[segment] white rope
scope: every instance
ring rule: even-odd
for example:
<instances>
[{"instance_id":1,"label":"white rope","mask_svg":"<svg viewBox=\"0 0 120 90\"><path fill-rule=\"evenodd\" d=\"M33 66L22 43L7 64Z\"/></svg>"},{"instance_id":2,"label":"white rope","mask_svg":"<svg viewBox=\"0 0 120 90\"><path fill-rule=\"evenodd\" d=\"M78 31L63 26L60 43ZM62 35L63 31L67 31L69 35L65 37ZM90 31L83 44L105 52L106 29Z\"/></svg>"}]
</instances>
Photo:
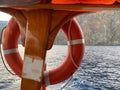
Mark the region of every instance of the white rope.
<instances>
[{"instance_id":1,"label":"white rope","mask_svg":"<svg viewBox=\"0 0 120 90\"><path fill-rule=\"evenodd\" d=\"M72 61L72 62L77 69L80 67L75 63L75 62L72 51L72 47L70 43L70 57ZM68 31L68 37L71 41L71 38L72 40L70 32L72 23L72 19L71 19L69 24ZM72 81L73 77L73 75L72 75L69 80L68 80L64 86L62 86L60 90L62 90Z\"/></svg>"},{"instance_id":2,"label":"white rope","mask_svg":"<svg viewBox=\"0 0 120 90\"><path fill-rule=\"evenodd\" d=\"M1 47L2 43L2 40L4 32L4 29L7 27L5 26L2 30L0 36L0 53L1 59L4 65L4 66L8 72L12 75L16 75L16 74L12 72L12 71L8 69L7 65L5 64L4 57L2 51L2 45Z\"/></svg>"},{"instance_id":3,"label":"white rope","mask_svg":"<svg viewBox=\"0 0 120 90\"><path fill-rule=\"evenodd\" d=\"M59 89L62 90L72 81L73 77L72 75L69 80Z\"/></svg>"}]
</instances>

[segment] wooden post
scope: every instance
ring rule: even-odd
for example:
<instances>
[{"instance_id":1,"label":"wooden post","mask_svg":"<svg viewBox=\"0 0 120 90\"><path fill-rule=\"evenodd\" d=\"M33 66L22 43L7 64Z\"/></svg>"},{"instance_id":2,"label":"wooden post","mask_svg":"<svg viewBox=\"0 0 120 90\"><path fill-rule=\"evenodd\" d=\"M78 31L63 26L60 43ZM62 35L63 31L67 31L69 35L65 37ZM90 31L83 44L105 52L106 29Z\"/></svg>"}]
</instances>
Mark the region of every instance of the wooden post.
<instances>
[{"instance_id":1,"label":"wooden post","mask_svg":"<svg viewBox=\"0 0 120 90\"><path fill-rule=\"evenodd\" d=\"M50 12L46 11L38 10L32 10L28 11L25 11L24 13L27 18L28 21L27 22L26 41L25 39L25 54L24 59L23 72L23 76L21 84L21 90L40 90L41 86L41 83L44 69L44 65L45 61L46 51L48 40L49 32L50 28L51 18Z\"/></svg>"}]
</instances>

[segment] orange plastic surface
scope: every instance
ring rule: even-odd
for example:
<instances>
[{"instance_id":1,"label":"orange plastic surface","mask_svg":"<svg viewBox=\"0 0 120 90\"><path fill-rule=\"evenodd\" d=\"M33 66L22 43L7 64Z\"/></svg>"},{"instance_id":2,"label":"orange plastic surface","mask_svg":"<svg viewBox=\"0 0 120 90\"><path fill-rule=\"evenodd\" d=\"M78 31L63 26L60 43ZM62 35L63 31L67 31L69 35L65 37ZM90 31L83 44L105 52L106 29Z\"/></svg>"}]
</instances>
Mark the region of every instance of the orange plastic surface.
<instances>
[{"instance_id":1,"label":"orange plastic surface","mask_svg":"<svg viewBox=\"0 0 120 90\"><path fill-rule=\"evenodd\" d=\"M120 4L120 0L52 0L52 3L55 4L109 4L107 5L112 4L116 2L119 2Z\"/></svg>"}]
</instances>

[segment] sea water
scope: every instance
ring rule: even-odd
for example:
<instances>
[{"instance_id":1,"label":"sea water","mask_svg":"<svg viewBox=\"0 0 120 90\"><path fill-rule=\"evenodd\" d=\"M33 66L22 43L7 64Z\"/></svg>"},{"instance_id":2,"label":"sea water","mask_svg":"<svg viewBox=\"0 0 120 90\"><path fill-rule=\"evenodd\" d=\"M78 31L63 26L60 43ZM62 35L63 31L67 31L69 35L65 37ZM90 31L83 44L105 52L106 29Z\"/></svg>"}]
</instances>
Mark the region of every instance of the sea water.
<instances>
[{"instance_id":1,"label":"sea water","mask_svg":"<svg viewBox=\"0 0 120 90\"><path fill-rule=\"evenodd\" d=\"M74 73L72 78L70 82L63 90L120 90L120 46L86 46L84 57L80 66L76 72ZM67 46L58 45L54 45L52 49L47 51L47 56L46 60L47 66L47 70L49 70L57 67L57 66L61 64L66 56L67 50ZM19 90L20 86L20 78L12 75L7 72L2 63L2 61L0 61L0 90ZM62 86L64 86L65 83L69 81L67 80L65 81L64 81L59 84L48 86L47 90L60 90ZM24 55L24 49L20 44L19 46L19 50L22 57L23 59Z\"/></svg>"}]
</instances>

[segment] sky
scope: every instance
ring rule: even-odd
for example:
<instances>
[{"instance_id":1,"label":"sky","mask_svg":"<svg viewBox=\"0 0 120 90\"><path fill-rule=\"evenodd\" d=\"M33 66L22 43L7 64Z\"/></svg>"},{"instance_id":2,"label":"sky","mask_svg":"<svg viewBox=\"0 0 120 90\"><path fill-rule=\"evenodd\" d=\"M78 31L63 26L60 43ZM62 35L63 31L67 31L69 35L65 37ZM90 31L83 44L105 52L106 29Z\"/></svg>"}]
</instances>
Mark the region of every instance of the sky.
<instances>
[{"instance_id":1,"label":"sky","mask_svg":"<svg viewBox=\"0 0 120 90\"><path fill-rule=\"evenodd\" d=\"M8 14L1 12L0 13L0 21L8 21L9 20L11 16Z\"/></svg>"}]
</instances>

